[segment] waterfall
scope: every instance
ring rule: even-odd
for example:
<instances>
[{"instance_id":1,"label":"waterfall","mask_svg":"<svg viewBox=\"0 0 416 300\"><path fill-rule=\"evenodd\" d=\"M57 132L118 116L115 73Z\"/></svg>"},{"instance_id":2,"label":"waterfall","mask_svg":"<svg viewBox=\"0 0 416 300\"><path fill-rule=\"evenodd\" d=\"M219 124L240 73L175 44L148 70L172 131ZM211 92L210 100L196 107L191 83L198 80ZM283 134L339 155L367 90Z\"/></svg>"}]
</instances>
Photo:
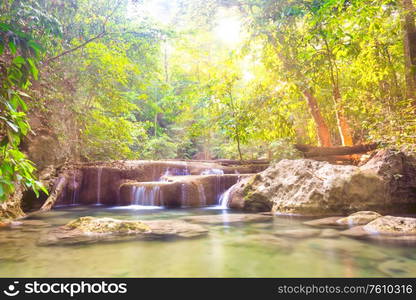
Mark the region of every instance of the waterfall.
<instances>
[{"instance_id":1,"label":"waterfall","mask_svg":"<svg viewBox=\"0 0 416 300\"><path fill-rule=\"evenodd\" d=\"M181 185L181 206L188 206L188 202L187 195L186 186L183 182Z\"/></svg>"},{"instance_id":2,"label":"waterfall","mask_svg":"<svg viewBox=\"0 0 416 300\"><path fill-rule=\"evenodd\" d=\"M221 196L219 200L220 207L224 209L227 209L228 207L229 198L231 190L231 188L230 188L226 190Z\"/></svg>"},{"instance_id":3,"label":"waterfall","mask_svg":"<svg viewBox=\"0 0 416 300\"><path fill-rule=\"evenodd\" d=\"M202 184L198 184L197 186L199 195L200 205L202 206L206 206L207 203L206 198L204 187Z\"/></svg>"},{"instance_id":4,"label":"waterfall","mask_svg":"<svg viewBox=\"0 0 416 300\"><path fill-rule=\"evenodd\" d=\"M161 195L160 186L150 186L152 187L144 186L141 186L137 187L132 187L132 205L153 206L158 206L159 202L161 202Z\"/></svg>"},{"instance_id":5,"label":"waterfall","mask_svg":"<svg viewBox=\"0 0 416 300\"><path fill-rule=\"evenodd\" d=\"M73 173L72 184L73 188L72 197L72 205L75 205L76 204L76 200L77 196L76 198L77 194L76 196L77 191L76 180L76 175L77 174Z\"/></svg>"},{"instance_id":6,"label":"waterfall","mask_svg":"<svg viewBox=\"0 0 416 300\"><path fill-rule=\"evenodd\" d=\"M97 171L97 200L96 205L101 205L101 183L102 171L102 167L99 167Z\"/></svg>"},{"instance_id":7,"label":"waterfall","mask_svg":"<svg viewBox=\"0 0 416 300\"><path fill-rule=\"evenodd\" d=\"M224 171L220 169L212 168L210 169L208 169L201 172L200 175L223 175L224 173Z\"/></svg>"}]
</instances>

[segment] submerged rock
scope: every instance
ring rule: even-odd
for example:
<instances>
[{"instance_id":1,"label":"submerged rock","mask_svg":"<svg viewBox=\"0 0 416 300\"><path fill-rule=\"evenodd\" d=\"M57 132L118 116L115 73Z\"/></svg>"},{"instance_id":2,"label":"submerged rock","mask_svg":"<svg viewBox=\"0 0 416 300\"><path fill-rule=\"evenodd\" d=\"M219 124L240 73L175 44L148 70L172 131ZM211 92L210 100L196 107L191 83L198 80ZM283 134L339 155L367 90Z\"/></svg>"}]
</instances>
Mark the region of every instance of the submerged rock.
<instances>
[{"instance_id":1,"label":"submerged rock","mask_svg":"<svg viewBox=\"0 0 416 300\"><path fill-rule=\"evenodd\" d=\"M305 159L291 160L282 160L257 175L243 180L232 187L230 195L230 207L250 211L268 211L309 215L326 215L347 214L355 211L372 210L392 213L408 212L416 207L416 159L401 152L382 150L362 167L334 165L328 163Z\"/></svg>"},{"instance_id":2,"label":"submerged rock","mask_svg":"<svg viewBox=\"0 0 416 300\"><path fill-rule=\"evenodd\" d=\"M338 224L351 226L364 225L380 217L383 217L379 213L371 211L360 211L347 216L349 217L342 218L336 221Z\"/></svg>"},{"instance_id":3,"label":"submerged rock","mask_svg":"<svg viewBox=\"0 0 416 300\"><path fill-rule=\"evenodd\" d=\"M303 229L295 229L285 230L281 230L274 232L274 235L278 236L282 236L292 238L301 239L306 238L315 237L321 234L321 230L317 229L310 229L307 228Z\"/></svg>"},{"instance_id":4,"label":"submerged rock","mask_svg":"<svg viewBox=\"0 0 416 300\"><path fill-rule=\"evenodd\" d=\"M201 226L194 224L190 224L179 220L141 221L129 221L106 218L82 217L71 222L66 225L53 230L45 234L39 239L38 244L42 246L79 244L102 242L111 242L131 240L149 240L175 238L193 238L205 235L209 232Z\"/></svg>"},{"instance_id":5,"label":"submerged rock","mask_svg":"<svg viewBox=\"0 0 416 300\"><path fill-rule=\"evenodd\" d=\"M396 259L392 260L389 260L378 265L378 269L385 274L389 276L396 277L414 277L416 273L416 264L414 260L402 259Z\"/></svg>"},{"instance_id":6,"label":"submerged rock","mask_svg":"<svg viewBox=\"0 0 416 300\"><path fill-rule=\"evenodd\" d=\"M346 257L351 257L365 259L369 261L382 261L386 260L389 256L385 253L376 248L370 247L364 243L363 243L349 239L331 239L315 238L313 239L307 239L300 241L296 248L302 251L313 251L317 252L321 255L335 257L333 256Z\"/></svg>"},{"instance_id":7,"label":"submerged rock","mask_svg":"<svg viewBox=\"0 0 416 300\"><path fill-rule=\"evenodd\" d=\"M339 227L345 227L346 225L341 224L337 222L337 221L341 219L343 217L329 217L325 218L308 221L302 223L309 226L320 227L326 227L330 226Z\"/></svg>"},{"instance_id":8,"label":"submerged rock","mask_svg":"<svg viewBox=\"0 0 416 300\"><path fill-rule=\"evenodd\" d=\"M320 232L322 233L318 236L321 238L338 238L340 235L340 231L333 229L324 229Z\"/></svg>"},{"instance_id":9,"label":"submerged rock","mask_svg":"<svg viewBox=\"0 0 416 300\"><path fill-rule=\"evenodd\" d=\"M219 214L217 215L211 215L191 216L183 217L180 219L190 222L195 223L215 225L226 224L246 223L255 222L265 222L272 221L272 217L258 214Z\"/></svg>"},{"instance_id":10,"label":"submerged rock","mask_svg":"<svg viewBox=\"0 0 416 300\"><path fill-rule=\"evenodd\" d=\"M292 247L290 243L286 240L282 238L280 238L270 234L258 234L254 235L251 235L247 236L247 238L244 243L245 246L248 243L261 244L262 246L271 247L276 250L281 252L285 252L286 253L291 251Z\"/></svg>"}]
</instances>

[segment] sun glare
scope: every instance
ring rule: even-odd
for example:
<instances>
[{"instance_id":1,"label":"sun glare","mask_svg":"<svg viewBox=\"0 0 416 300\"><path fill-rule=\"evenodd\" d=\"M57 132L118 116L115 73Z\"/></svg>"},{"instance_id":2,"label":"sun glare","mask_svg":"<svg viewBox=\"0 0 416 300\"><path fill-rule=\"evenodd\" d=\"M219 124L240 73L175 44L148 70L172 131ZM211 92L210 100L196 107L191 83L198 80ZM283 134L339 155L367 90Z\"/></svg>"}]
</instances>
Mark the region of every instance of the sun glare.
<instances>
[{"instance_id":1,"label":"sun glare","mask_svg":"<svg viewBox=\"0 0 416 300\"><path fill-rule=\"evenodd\" d=\"M218 38L223 42L228 45L231 46L238 44L241 40L241 21L236 17L220 17L218 20L218 24L215 28L215 33Z\"/></svg>"}]
</instances>

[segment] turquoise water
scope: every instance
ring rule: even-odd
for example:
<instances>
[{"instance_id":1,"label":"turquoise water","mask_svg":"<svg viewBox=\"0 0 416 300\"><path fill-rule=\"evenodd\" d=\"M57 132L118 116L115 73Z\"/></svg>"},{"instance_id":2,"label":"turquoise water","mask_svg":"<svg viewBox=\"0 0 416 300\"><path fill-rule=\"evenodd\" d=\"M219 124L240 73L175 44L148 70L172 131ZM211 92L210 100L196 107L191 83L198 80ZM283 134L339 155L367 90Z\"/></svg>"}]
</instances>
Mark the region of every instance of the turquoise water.
<instances>
[{"instance_id":1,"label":"turquoise water","mask_svg":"<svg viewBox=\"0 0 416 300\"><path fill-rule=\"evenodd\" d=\"M309 228L302 224L305 219L295 217L275 216L270 222L239 225L224 224L207 226L210 232L207 237L191 240L157 241L138 241L58 247L40 247L35 244L40 235L57 226L63 225L75 218L82 216L110 217L133 220L172 219L190 215L230 213L219 209L180 209L176 210L156 209L135 209L76 206L56 209L30 219L44 226L21 226L6 230L0 230L0 277L7 277L375 277L404 277L416 277L416 255L414 248L383 245L355 240L343 237L331 238L309 238L297 239L280 237L279 243L269 241L277 230Z\"/></svg>"}]
</instances>

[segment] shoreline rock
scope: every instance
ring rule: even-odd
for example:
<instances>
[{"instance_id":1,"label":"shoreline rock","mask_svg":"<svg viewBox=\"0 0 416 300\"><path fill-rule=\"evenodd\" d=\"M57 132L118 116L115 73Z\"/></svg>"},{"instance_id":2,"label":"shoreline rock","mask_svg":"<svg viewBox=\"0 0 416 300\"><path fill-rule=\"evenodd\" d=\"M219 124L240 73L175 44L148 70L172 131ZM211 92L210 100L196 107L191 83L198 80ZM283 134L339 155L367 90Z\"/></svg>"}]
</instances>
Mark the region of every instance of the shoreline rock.
<instances>
[{"instance_id":1,"label":"shoreline rock","mask_svg":"<svg viewBox=\"0 0 416 300\"><path fill-rule=\"evenodd\" d=\"M285 159L280 161L254 176L244 179L231 188L230 197L230 208L248 211L269 211L283 213L301 214L305 216L344 215L352 212L373 210L382 213L410 213L416 210L416 159L403 153L390 150L381 150L371 159L361 167L336 165L307 159L289 160Z\"/></svg>"},{"instance_id":2,"label":"shoreline rock","mask_svg":"<svg viewBox=\"0 0 416 300\"><path fill-rule=\"evenodd\" d=\"M390 243L406 245L416 245L416 218L385 216L376 219L373 221L363 226L357 226L342 232L340 234L348 237L360 239L366 239Z\"/></svg>"},{"instance_id":3,"label":"shoreline rock","mask_svg":"<svg viewBox=\"0 0 416 300\"><path fill-rule=\"evenodd\" d=\"M208 230L200 225L192 224L179 220L165 220L143 221L130 221L106 218L82 217L58 228L52 230L44 234L38 241L38 246L58 246L67 245L88 244L102 242L115 242L137 240L159 240L189 238L194 238L201 237L208 234Z\"/></svg>"}]
</instances>

